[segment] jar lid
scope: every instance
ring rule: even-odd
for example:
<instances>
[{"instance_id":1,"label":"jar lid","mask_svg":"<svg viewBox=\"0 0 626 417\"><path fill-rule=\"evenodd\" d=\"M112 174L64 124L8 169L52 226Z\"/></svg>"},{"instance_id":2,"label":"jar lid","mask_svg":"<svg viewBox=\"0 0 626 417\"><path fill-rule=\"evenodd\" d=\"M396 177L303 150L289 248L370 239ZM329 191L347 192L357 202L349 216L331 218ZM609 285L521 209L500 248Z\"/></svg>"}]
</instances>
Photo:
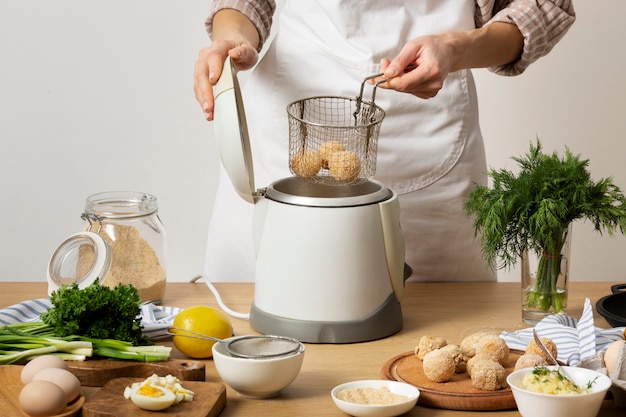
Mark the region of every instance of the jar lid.
<instances>
[{"instance_id":1,"label":"jar lid","mask_svg":"<svg viewBox=\"0 0 626 417\"><path fill-rule=\"evenodd\" d=\"M108 245L98 233L89 232L81 232L71 235L60 244L50 259L47 272L48 288L48 296L64 284L71 284L76 283L81 290L92 284L98 277L102 281L109 269L111 262L111 253Z\"/></svg>"}]
</instances>

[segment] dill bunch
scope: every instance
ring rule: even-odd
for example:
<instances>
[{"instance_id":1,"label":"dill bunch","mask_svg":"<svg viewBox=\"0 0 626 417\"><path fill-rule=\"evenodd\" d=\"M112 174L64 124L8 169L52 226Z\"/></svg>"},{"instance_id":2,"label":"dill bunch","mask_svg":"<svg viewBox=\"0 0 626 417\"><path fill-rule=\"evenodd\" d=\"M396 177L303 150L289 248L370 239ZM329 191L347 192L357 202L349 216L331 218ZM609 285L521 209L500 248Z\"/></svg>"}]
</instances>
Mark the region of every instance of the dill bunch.
<instances>
[{"instance_id":1,"label":"dill bunch","mask_svg":"<svg viewBox=\"0 0 626 417\"><path fill-rule=\"evenodd\" d=\"M527 154L511 158L518 163L518 173L503 169L489 169L488 174L491 180L491 186L477 185L470 192L464 206L467 214L475 216L474 223L475 236L481 235L482 250L485 260L499 269L514 266L525 251L543 255L541 261L553 263L537 270L537 290L553 289L560 272L560 255L566 236L568 226L574 221L581 219L592 222L595 230L601 233L605 231L612 236L617 230L623 234L626 229L626 199L618 186L614 184L612 178L603 178L594 182L588 170L589 160L573 154L567 147L562 157L556 152L548 154L542 152L541 143L538 138ZM560 311L557 299L542 300L540 307L547 311L551 306ZM537 307L537 300L527 300L531 307Z\"/></svg>"}]
</instances>

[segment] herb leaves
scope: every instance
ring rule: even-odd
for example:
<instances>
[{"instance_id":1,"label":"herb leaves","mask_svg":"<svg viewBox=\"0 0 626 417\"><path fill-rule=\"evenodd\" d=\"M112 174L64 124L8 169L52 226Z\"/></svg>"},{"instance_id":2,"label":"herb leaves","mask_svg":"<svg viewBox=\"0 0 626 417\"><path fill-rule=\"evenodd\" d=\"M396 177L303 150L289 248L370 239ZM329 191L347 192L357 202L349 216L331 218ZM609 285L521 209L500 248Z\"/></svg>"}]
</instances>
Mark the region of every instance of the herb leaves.
<instances>
[{"instance_id":1,"label":"herb leaves","mask_svg":"<svg viewBox=\"0 0 626 417\"><path fill-rule=\"evenodd\" d=\"M112 339L129 342L136 346L143 345L151 345L149 339L142 334L140 311L141 300L135 287L131 285L117 285L114 289L102 285L97 281L83 289L79 289L77 284L64 285L52 293L50 298L52 306L47 312L41 314L41 320L46 324L54 328L55 336L62 337L75 335L99 339Z\"/></svg>"},{"instance_id":2,"label":"herb leaves","mask_svg":"<svg viewBox=\"0 0 626 417\"><path fill-rule=\"evenodd\" d=\"M493 265L500 259L498 269L514 265L525 250L539 253L558 254L563 241L563 232L570 223L578 219L590 220L598 232L605 230L611 235L618 230L623 233L626 229L626 198L610 177L593 182L588 169L589 161L572 154L568 148L562 158L556 152L544 155L539 139L534 146L531 142L530 150L525 156L511 158L519 164L519 174L506 170L489 169L488 175L492 180L492 187L476 185L465 202L465 208L468 215L475 215L474 227L476 235L481 234L483 253L486 260Z\"/></svg>"}]
</instances>

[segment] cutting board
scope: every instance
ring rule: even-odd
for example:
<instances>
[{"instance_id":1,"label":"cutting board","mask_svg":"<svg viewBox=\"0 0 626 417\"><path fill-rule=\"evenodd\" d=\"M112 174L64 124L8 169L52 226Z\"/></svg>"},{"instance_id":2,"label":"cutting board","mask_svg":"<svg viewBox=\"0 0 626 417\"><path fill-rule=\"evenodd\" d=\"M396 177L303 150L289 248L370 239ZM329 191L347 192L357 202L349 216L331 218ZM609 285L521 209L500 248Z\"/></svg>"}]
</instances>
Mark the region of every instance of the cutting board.
<instances>
[{"instance_id":1,"label":"cutting board","mask_svg":"<svg viewBox=\"0 0 626 417\"><path fill-rule=\"evenodd\" d=\"M19 404L19 395L23 385L20 377L23 366L17 365L2 365L0 368L0 415L3 417L28 417ZM86 399L82 394L78 399L69 404L62 413L53 417L74 417L80 415L81 408Z\"/></svg>"},{"instance_id":2,"label":"cutting board","mask_svg":"<svg viewBox=\"0 0 626 417\"><path fill-rule=\"evenodd\" d=\"M418 400L418 405L436 408L469 411L488 411L514 409L516 404L510 387L495 391L485 391L474 388L467 373L455 374L451 381L443 383L433 382L426 377L423 371L422 361L411 351L396 356L385 363L380 373L382 378L408 383L417 387L420 391L420 396ZM514 370L515 362L524 352L517 350L511 349L508 360L504 365L507 375Z\"/></svg>"},{"instance_id":3,"label":"cutting board","mask_svg":"<svg viewBox=\"0 0 626 417\"><path fill-rule=\"evenodd\" d=\"M180 360L170 359L165 361L153 362L142 362L115 360L99 359L89 359L84 361L66 361L70 371L77 376L80 381L82 386L101 387L111 380L116 378L125 377L146 378L155 374L161 376L172 375L183 381L205 381L205 365L203 362L191 360Z\"/></svg>"},{"instance_id":4,"label":"cutting board","mask_svg":"<svg viewBox=\"0 0 626 417\"><path fill-rule=\"evenodd\" d=\"M146 378L117 378L108 382L89 399L83 406L82 417L151 417L163 415L170 417L216 417L226 405L226 390L224 384L213 382L183 381L183 387L191 390L195 393L193 401L183 402L158 412L142 410L129 400L125 399L123 395L125 388L130 386L134 383L142 381Z\"/></svg>"}]
</instances>

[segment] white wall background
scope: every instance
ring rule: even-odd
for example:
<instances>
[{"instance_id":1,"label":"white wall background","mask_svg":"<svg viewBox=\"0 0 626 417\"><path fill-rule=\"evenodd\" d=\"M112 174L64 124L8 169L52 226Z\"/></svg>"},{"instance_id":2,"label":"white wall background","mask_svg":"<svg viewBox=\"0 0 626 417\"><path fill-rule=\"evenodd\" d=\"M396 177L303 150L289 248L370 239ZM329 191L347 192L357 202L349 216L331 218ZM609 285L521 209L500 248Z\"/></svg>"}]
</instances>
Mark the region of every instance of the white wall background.
<instances>
[{"instance_id":1,"label":"white wall background","mask_svg":"<svg viewBox=\"0 0 626 417\"><path fill-rule=\"evenodd\" d=\"M203 24L209 4L208 0L165 1L155 0L88 2L77 0L2 0L0 8L0 281L44 281L48 259L61 240L79 229L85 198L92 193L114 190L138 190L158 196L160 216L168 232L168 280L184 282L202 271L205 237L215 188L218 163L210 125L204 121L192 93L192 72L197 50L208 43ZM481 104L481 116L489 163L493 167L511 166L510 156L525 153L530 142L539 135L547 151L566 146L590 159L593 177L610 176L626 191L626 166L622 162L626 148L626 82L623 75L626 62L622 28L626 5L622 0L603 0L601 8L586 0L577 1L578 22L551 55L539 61L519 78L500 78L483 70L475 71ZM623 271L626 237L602 238L581 222L574 228L572 280L625 280ZM500 280L519 280L517 271L501 271Z\"/></svg>"}]
</instances>

